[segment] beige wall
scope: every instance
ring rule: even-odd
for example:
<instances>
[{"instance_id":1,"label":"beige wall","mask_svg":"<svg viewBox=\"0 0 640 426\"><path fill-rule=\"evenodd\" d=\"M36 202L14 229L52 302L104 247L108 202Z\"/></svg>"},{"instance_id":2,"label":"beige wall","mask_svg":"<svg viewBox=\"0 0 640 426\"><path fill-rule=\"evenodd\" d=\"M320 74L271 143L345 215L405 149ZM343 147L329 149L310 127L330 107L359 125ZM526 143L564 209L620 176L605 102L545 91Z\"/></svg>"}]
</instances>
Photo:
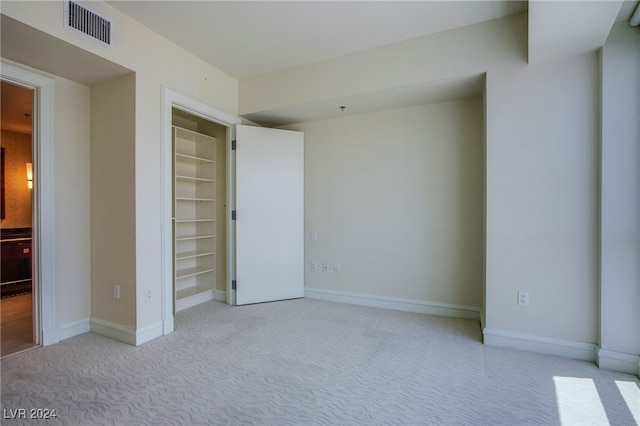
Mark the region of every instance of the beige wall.
<instances>
[{"instance_id":1,"label":"beige wall","mask_svg":"<svg viewBox=\"0 0 640 426\"><path fill-rule=\"evenodd\" d=\"M32 163L31 146L31 135L2 130L1 133L1 145L4 149L5 159L4 165L5 195L4 203L5 209L5 219L1 219L1 228L31 228L32 224L32 190L27 187L26 163Z\"/></svg>"},{"instance_id":2,"label":"beige wall","mask_svg":"<svg viewBox=\"0 0 640 426\"><path fill-rule=\"evenodd\" d=\"M604 350L599 353L599 365L632 373L640 373L640 361L634 372L633 357L640 354L640 246L640 81L638 74L640 67L640 29L631 27L624 22L615 26L601 53L602 75L602 98L601 191L602 205L601 228L601 289L600 347Z\"/></svg>"},{"instance_id":3,"label":"beige wall","mask_svg":"<svg viewBox=\"0 0 640 426\"><path fill-rule=\"evenodd\" d=\"M474 99L414 107L288 126L288 128L305 132L305 174L306 288L334 290L449 304L480 307L483 280L484 178L482 99ZM309 272L309 265L313 261L319 262L318 272ZM341 273L337 275L330 270L335 262L341 265ZM322 273L321 263L329 263L330 273ZM318 241L309 241L310 232L318 232Z\"/></svg>"},{"instance_id":4,"label":"beige wall","mask_svg":"<svg viewBox=\"0 0 640 426\"><path fill-rule=\"evenodd\" d=\"M55 125L53 158L54 168L53 182L55 202L54 223L55 279L55 319L58 325L67 324L88 318L91 314L90 296L92 291L91 286L91 175L90 154L91 140L90 127L91 93L89 87L64 79L56 77L54 81L54 103Z\"/></svg>"},{"instance_id":5,"label":"beige wall","mask_svg":"<svg viewBox=\"0 0 640 426\"><path fill-rule=\"evenodd\" d=\"M492 329L578 342L596 343L598 336L598 136L598 64L596 54L587 54L534 65L520 64L493 70L487 73L487 228L486 327ZM529 292L530 306L518 306L516 302L518 290Z\"/></svg>"},{"instance_id":6,"label":"beige wall","mask_svg":"<svg viewBox=\"0 0 640 426\"><path fill-rule=\"evenodd\" d=\"M92 293L91 318L116 323L135 324L136 274L135 237L136 233L135 212L135 163L135 74L126 76L91 87L91 263ZM113 285L120 285L120 299L113 299Z\"/></svg>"},{"instance_id":7,"label":"beige wall","mask_svg":"<svg viewBox=\"0 0 640 426\"><path fill-rule=\"evenodd\" d=\"M598 64L594 54L568 56L558 61L529 65L526 60L526 15L518 15L369 50L240 82L240 113L255 112L280 107L308 104L348 94L374 92L389 88L486 72L484 119L486 136L486 271L479 267L478 273L486 275L486 299L483 303L480 281L478 293L469 295L469 302L484 308L487 329L523 337L595 344L598 340L598 158L599 126ZM404 259L385 258L386 253L370 256L376 250L374 234L393 247L404 228L397 234L376 228L381 222L376 208L386 208L385 202L396 204L399 194L382 185L376 200L372 182L383 185L378 178L388 169L377 163L368 164L369 156L396 158L397 153L369 149L367 143L358 144L360 157L349 151L354 139L347 120L335 120L337 130L324 139L343 141L336 147L327 142L327 147L343 149L315 148L316 135L332 128L323 122L307 123L291 127L305 131L308 140L307 167L313 170L317 165L330 165L322 172L306 174L308 232L318 225L318 243L307 241L307 262L324 256L329 264L349 258L340 277L307 274L307 286L435 301L457 300L447 293L448 285L436 284L428 294L405 289L403 282L412 280ZM517 290L529 291L531 305L524 307L516 305ZM414 157L396 161L393 170L411 170ZM396 265L403 279L383 287L380 281L394 281L389 271ZM451 251L441 262L455 264L457 252ZM360 251L371 263L362 267L355 258ZM366 124L384 134L386 127L372 120ZM335 165L351 166L351 180ZM348 282L348 268L358 266L352 282ZM364 189L362 194L351 199L356 183ZM426 249L412 242L410 247L424 254ZM425 277L436 271L420 270ZM442 210L454 215L455 210L449 207ZM350 138L338 139L343 130ZM406 233L399 240L412 241ZM326 233L331 243L320 240ZM339 152L351 161L341 160ZM375 268L379 276L366 268Z\"/></svg>"}]
</instances>

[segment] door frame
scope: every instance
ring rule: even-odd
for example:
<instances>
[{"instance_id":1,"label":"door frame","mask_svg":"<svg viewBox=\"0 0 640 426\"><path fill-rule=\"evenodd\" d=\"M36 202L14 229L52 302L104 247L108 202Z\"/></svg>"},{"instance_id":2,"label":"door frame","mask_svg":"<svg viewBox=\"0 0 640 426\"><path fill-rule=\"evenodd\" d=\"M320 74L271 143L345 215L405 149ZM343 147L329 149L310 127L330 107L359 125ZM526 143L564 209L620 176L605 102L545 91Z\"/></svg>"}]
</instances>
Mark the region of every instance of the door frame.
<instances>
[{"instance_id":1,"label":"door frame","mask_svg":"<svg viewBox=\"0 0 640 426\"><path fill-rule=\"evenodd\" d=\"M30 70L19 64L1 59L0 79L33 90L34 97L33 102L32 156L33 172L32 215L32 264L33 268L32 277L34 344L45 346L60 342L55 323L55 281L54 208L54 142L54 79Z\"/></svg>"},{"instance_id":2,"label":"door frame","mask_svg":"<svg viewBox=\"0 0 640 426\"><path fill-rule=\"evenodd\" d=\"M240 118L172 90L163 85L162 90L162 197L161 221L162 225L162 257L161 261L162 289L162 310L163 334L169 334L174 330L173 307L174 300L173 283L173 262L172 201L172 126L172 109L175 108L193 115L218 124L227 128L226 137L226 188L226 226L227 232L226 241L227 263L226 302L230 305L235 304L235 295L232 290L232 281L235 276L235 227L231 217L231 213L235 205L235 153L232 149L232 142L235 137L235 125L240 124Z\"/></svg>"}]
</instances>

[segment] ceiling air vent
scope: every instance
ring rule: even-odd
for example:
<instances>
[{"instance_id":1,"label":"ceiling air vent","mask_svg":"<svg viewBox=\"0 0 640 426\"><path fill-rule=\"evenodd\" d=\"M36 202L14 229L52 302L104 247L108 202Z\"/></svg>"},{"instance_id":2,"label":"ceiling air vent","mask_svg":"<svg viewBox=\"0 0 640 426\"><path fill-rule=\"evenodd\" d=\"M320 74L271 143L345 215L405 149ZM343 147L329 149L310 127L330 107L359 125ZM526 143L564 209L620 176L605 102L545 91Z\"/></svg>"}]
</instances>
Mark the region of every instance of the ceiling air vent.
<instances>
[{"instance_id":1,"label":"ceiling air vent","mask_svg":"<svg viewBox=\"0 0 640 426\"><path fill-rule=\"evenodd\" d=\"M79 3L70 0L65 3L65 26L72 28L84 34L109 46L112 46L113 40L113 21L94 12Z\"/></svg>"}]
</instances>

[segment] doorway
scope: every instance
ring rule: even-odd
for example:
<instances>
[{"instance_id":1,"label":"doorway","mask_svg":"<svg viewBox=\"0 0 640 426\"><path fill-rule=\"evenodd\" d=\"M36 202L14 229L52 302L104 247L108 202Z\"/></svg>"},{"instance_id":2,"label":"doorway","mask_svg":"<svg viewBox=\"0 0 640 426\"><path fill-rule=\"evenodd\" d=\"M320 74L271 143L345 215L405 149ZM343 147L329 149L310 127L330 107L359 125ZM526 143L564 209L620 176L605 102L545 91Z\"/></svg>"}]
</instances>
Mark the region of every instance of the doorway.
<instances>
[{"instance_id":1,"label":"doorway","mask_svg":"<svg viewBox=\"0 0 640 426\"><path fill-rule=\"evenodd\" d=\"M173 194L174 207L173 211L174 273L174 313L192 306L211 300L226 302L227 260L226 243L226 156L227 127L176 108L172 108L173 147L174 151L173 184Z\"/></svg>"},{"instance_id":2,"label":"doorway","mask_svg":"<svg viewBox=\"0 0 640 426\"><path fill-rule=\"evenodd\" d=\"M255 141L250 142L249 126L239 126L241 119L163 87L163 129L162 168L163 172L162 241L162 289L163 334L168 334L174 330L173 314L176 310L177 289L174 285L178 261L203 256L211 256L210 248L194 246L181 252L182 256L177 256L175 229L177 222L189 223L199 234L197 222L202 222L202 228L210 227L211 217L200 213L195 207L186 213L177 211L177 201L174 189L178 179L173 172L179 154L173 148L177 130L173 128L175 123L186 121L197 127L198 131L213 128L220 132L218 149L225 148L225 152L216 155L216 164L226 163L225 172L217 174L217 179L227 178L216 183L225 189L224 196L218 194L212 197L210 192L198 191L197 186L191 185L195 181L202 181L208 187L210 178L205 169L199 170L197 166L180 173L179 180L191 182L181 201L190 202L211 202L213 197L218 204L220 218L224 219L219 228L226 232L223 239L216 236L218 251L226 255L226 262L217 261L217 265L225 267L225 282L216 282L216 289L224 293L215 298L231 305L237 305L237 235L236 206L238 194L238 182L247 182L237 176L237 155L235 139L240 129L247 128L246 138L238 142L241 147L249 148L243 162L245 171L263 163L264 158L275 158L265 175L246 175L251 182L273 177L268 193L261 193L259 197L268 204L281 206L279 213L282 218L291 218L293 210L300 226L293 226L289 219L274 221L278 224L287 223L283 226L274 227L273 223L263 224L249 238L261 237L261 242L270 236L280 234L289 236L299 244L293 245L276 243L280 249L273 251L268 244L263 244L267 251L275 253L275 268L266 265L268 272L256 280L265 284L266 289L277 290L280 286L274 285L280 278L275 271L282 271L284 264L295 264L287 270L298 270L297 279L288 279L290 285L298 284L294 295L275 295L243 303L253 303L302 297L304 292L303 161L303 136L298 132L252 127L257 134L253 134ZM182 162L191 156L189 161L210 162L212 156L197 151L198 136L191 143L188 137L183 136L181 158ZM271 138L276 136L273 132L297 133L294 150L288 143L272 143ZM295 180L295 196L299 201L294 209L288 208L290 191L278 192L286 187L281 184L290 180ZM188 273L197 273L201 268L210 270L210 264L195 262ZM257 222L240 219L246 229ZM198 281L188 291L200 292ZM259 151L270 151L271 157L260 156ZM267 256L260 255L251 259L265 260ZM210 238L209 231L205 230L202 238ZM248 208L260 214L261 208ZM256 159L257 163L253 164L246 159ZM281 133L276 139L286 139ZM282 161L296 157L296 161ZM292 170L298 171L291 175Z\"/></svg>"},{"instance_id":3,"label":"doorway","mask_svg":"<svg viewBox=\"0 0 640 426\"><path fill-rule=\"evenodd\" d=\"M216 125L220 130L224 129L224 136L220 135L218 143L224 145L226 155L217 156L218 165L224 163L225 177L217 184L224 184L225 192L223 197L217 197L219 206L224 207L224 221L226 225L224 238L217 237L217 245L224 248L226 260L222 265L226 276L223 281L217 280L216 289L225 289L224 293L218 291L214 298L226 299L227 304L235 304L234 293L232 289L232 280L235 276L234 264L235 260L234 234L235 230L231 216L231 207L234 202L233 178L234 168L232 142L234 135L234 126L240 122L239 118L172 90L164 87L163 91L162 140L162 166L163 174L162 193L166 195L163 199L162 212L162 305L163 334L170 334L174 329L175 296L174 281L174 249L173 214L173 165L172 128L175 116L176 123L181 123L180 115L190 119L202 119L205 126ZM219 259L216 264L221 265Z\"/></svg>"},{"instance_id":4,"label":"doorway","mask_svg":"<svg viewBox=\"0 0 640 426\"><path fill-rule=\"evenodd\" d=\"M1 285L0 316L1 340L0 353L2 357L36 346L37 342L34 319L33 246L33 154L33 128L32 124L34 89L1 81L1 143L2 147L1 172L2 177L0 242L1 258L0 281Z\"/></svg>"}]
</instances>

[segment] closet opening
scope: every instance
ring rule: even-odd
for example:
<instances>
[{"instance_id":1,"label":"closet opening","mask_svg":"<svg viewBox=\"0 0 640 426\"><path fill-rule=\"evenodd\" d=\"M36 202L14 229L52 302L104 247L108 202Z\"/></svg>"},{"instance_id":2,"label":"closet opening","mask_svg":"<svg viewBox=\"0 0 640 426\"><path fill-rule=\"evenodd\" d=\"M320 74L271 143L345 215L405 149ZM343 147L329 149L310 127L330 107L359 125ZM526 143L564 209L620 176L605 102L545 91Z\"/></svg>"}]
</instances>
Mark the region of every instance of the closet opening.
<instances>
[{"instance_id":1,"label":"closet opening","mask_svg":"<svg viewBox=\"0 0 640 426\"><path fill-rule=\"evenodd\" d=\"M33 235L33 191L39 189L34 186L33 166L33 129L32 122L34 89L2 81L1 86L1 144L0 175L1 183L0 206L1 213L0 240L0 285L1 291L0 308L1 318L0 328L2 357L28 349L37 345L34 319L35 315L33 269L34 264L32 239Z\"/></svg>"},{"instance_id":2,"label":"closet opening","mask_svg":"<svg viewBox=\"0 0 640 426\"><path fill-rule=\"evenodd\" d=\"M229 127L217 123L174 107L171 111L172 147L172 215L173 273L173 313L210 300L227 302L227 221L226 217L227 191L227 143Z\"/></svg>"}]
</instances>

